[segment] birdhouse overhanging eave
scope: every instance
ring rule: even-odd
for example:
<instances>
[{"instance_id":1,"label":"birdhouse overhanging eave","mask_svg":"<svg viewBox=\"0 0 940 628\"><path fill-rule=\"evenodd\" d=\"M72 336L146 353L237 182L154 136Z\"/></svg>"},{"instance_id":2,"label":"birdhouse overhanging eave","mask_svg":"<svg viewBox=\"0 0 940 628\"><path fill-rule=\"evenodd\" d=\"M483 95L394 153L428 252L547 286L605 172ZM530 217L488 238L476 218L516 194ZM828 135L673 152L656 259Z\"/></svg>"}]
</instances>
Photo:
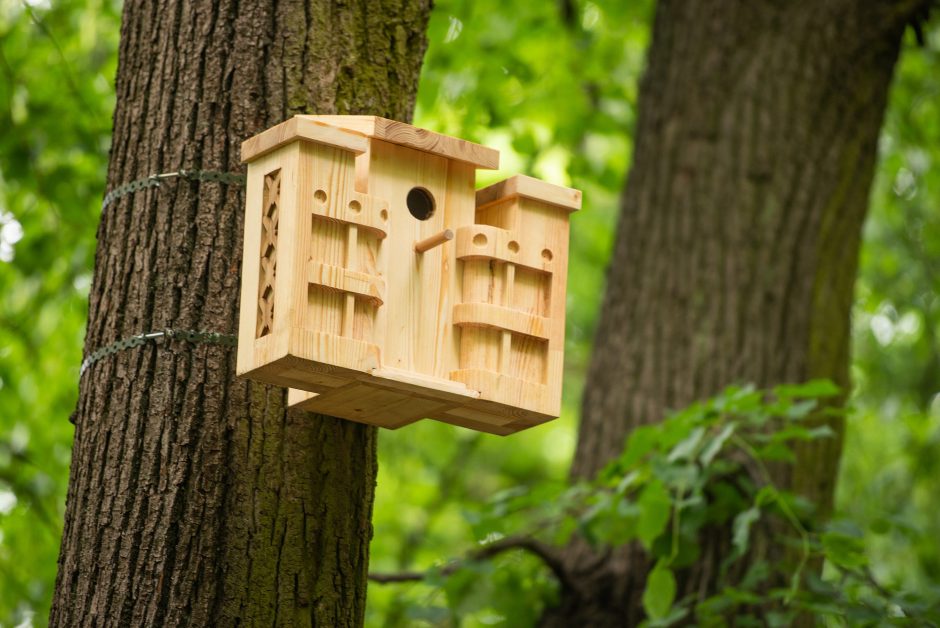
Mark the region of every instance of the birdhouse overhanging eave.
<instances>
[{"instance_id":1,"label":"birdhouse overhanging eave","mask_svg":"<svg viewBox=\"0 0 940 628\"><path fill-rule=\"evenodd\" d=\"M407 147L473 165L476 169L499 169L499 150L457 138L433 132L404 123L375 116L298 115L243 142L241 149L242 162L246 163L297 139L335 146L359 153L367 151L369 139L375 139Z\"/></svg>"}]
</instances>

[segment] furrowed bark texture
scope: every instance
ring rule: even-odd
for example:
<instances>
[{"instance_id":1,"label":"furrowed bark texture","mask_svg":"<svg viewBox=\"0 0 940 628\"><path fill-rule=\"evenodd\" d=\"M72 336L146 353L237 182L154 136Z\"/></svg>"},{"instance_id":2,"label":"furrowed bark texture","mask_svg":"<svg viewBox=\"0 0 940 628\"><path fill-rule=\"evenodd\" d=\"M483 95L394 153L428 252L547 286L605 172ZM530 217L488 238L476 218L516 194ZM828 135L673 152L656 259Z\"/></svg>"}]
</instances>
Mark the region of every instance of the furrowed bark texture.
<instances>
[{"instance_id":1,"label":"furrowed bark texture","mask_svg":"<svg viewBox=\"0 0 940 628\"><path fill-rule=\"evenodd\" d=\"M376 464L375 429L328 417L285 411L285 392L235 379L233 349L174 341L125 350L94 365L81 380L67 509L51 622L52 626L357 626L363 619ZM239 162L240 141L296 113L370 113L408 121L412 113L431 2L290 0L250 2L202 0L130 1L124 7L109 188L156 173L188 169L244 172ZM173 180L114 202L102 214L85 352L135 334L164 328L236 333L244 195L240 187L212 182Z\"/></svg>"},{"instance_id":2,"label":"furrowed bark texture","mask_svg":"<svg viewBox=\"0 0 940 628\"><path fill-rule=\"evenodd\" d=\"M583 406L583 415L572 475L589 478L621 450L630 431L735 383L753 382L760 386L828 377L844 388L849 384L849 323L860 238L890 81L906 23L920 3L844 0L825 2L714 2L710 0L662 0L658 6L646 73L641 85L633 164L622 199L622 211ZM566 554L574 587L563 591L560 606L544 615L545 626L636 625L642 617L641 597L649 567L635 547L603 557L576 543ZM799 464L778 471L776 482L830 505L841 446L842 425L835 425L837 438L821 440L798 452ZM721 562L730 552L730 533L703 539L699 563L680 574L678 597L712 592Z\"/></svg>"}]
</instances>

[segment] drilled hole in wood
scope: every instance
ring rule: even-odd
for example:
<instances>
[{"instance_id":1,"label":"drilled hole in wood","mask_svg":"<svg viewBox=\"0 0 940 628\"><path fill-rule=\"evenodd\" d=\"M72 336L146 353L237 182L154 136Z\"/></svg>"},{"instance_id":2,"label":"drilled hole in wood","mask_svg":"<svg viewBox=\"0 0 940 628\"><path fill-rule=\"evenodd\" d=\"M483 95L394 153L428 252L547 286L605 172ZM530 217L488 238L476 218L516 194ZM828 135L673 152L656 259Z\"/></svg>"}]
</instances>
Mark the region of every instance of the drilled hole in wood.
<instances>
[{"instance_id":1,"label":"drilled hole in wood","mask_svg":"<svg viewBox=\"0 0 940 628\"><path fill-rule=\"evenodd\" d=\"M477 246L482 247L486 246L488 239L483 233L479 233L473 236L473 243Z\"/></svg>"},{"instance_id":2,"label":"drilled hole in wood","mask_svg":"<svg viewBox=\"0 0 940 628\"><path fill-rule=\"evenodd\" d=\"M383 222L388 220L388 213L386 209L382 209L380 212L380 216Z\"/></svg>"},{"instance_id":3,"label":"drilled hole in wood","mask_svg":"<svg viewBox=\"0 0 940 628\"><path fill-rule=\"evenodd\" d=\"M360 213L361 209L361 205L358 201L354 200L349 202L348 206L350 211L356 214Z\"/></svg>"},{"instance_id":4,"label":"drilled hole in wood","mask_svg":"<svg viewBox=\"0 0 940 628\"><path fill-rule=\"evenodd\" d=\"M317 189L314 194L315 199L320 203L325 203L327 199L327 195L325 191L321 189Z\"/></svg>"},{"instance_id":5,"label":"drilled hole in wood","mask_svg":"<svg viewBox=\"0 0 940 628\"><path fill-rule=\"evenodd\" d=\"M515 241L510 241L508 244L508 249L513 253L518 253L520 248L519 243Z\"/></svg>"},{"instance_id":6,"label":"drilled hole in wood","mask_svg":"<svg viewBox=\"0 0 940 628\"><path fill-rule=\"evenodd\" d=\"M434 214L435 208L435 202L433 197L429 191L424 188L418 187L414 187L408 193L406 199L406 204L412 216L419 220L428 220Z\"/></svg>"},{"instance_id":7,"label":"drilled hole in wood","mask_svg":"<svg viewBox=\"0 0 940 628\"><path fill-rule=\"evenodd\" d=\"M541 253L541 255L544 261L549 262L553 259L553 255L551 251L548 249L543 249Z\"/></svg>"}]
</instances>

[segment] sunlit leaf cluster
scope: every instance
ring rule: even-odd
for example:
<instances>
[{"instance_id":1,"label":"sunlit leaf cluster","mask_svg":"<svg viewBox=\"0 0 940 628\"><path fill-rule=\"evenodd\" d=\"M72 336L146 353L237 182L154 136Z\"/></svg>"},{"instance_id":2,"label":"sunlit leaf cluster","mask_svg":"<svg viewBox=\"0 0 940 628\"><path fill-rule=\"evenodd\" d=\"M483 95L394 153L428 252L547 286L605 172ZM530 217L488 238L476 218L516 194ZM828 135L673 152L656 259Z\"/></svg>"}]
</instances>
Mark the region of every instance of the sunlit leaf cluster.
<instances>
[{"instance_id":1,"label":"sunlit leaf cluster","mask_svg":"<svg viewBox=\"0 0 940 628\"><path fill-rule=\"evenodd\" d=\"M791 448L797 443L835 436L820 418L838 411L825 405L825 399L839 394L830 382L818 381L761 391L749 387L729 389L717 397L689 406L658 423L633 431L622 454L590 481L568 485L519 487L496 494L486 509L466 514L481 547L528 535L559 546L580 539L602 552L637 542L653 565L646 578L642 601L650 626L667 626L690 621L703 626L789 626L805 612L824 623L872 626L888 623L927 625L940 620L940 590L918 592L879 583L873 575L858 525L848 520L822 521L815 505L775 485L768 465L795 462ZM466 558L455 569L440 565L424 585L441 592L436 612L457 624L513 626L521 614L554 602L560 582L536 561L500 555L493 562ZM719 561L716 590L709 594L700 590L680 595L680 584L706 544L719 542L719 535L729 535L725 544L732 549ZM506 597L492 594L494 583L515 582L514 595ZM756 528L762 527L763 544L756 549L751 542ZM819 577L812 565L827 564L827 577Z\"/></svg>"}]
</instances>

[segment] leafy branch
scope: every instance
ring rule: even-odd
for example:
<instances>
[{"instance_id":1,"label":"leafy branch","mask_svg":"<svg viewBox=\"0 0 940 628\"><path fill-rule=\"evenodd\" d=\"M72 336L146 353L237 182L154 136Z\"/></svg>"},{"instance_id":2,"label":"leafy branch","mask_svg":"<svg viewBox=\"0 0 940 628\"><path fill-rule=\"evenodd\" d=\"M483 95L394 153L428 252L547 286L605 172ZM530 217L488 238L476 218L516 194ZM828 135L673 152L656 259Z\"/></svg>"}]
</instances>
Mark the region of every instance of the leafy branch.
<instances>
[{"instance_id":1,"label":"leafy branch","mask_svg":"<svg viewBox=\"0 0 940 628\"><path fill-rule=\"evenodd\" d=\"M558 548L530 536L518 535L496 540L470 552L461 560L451 562L439 568L427 571L409 571L393 573L369 573L369 580L381 584L424 581L433 575L446 577L464 567L467 563L488 560L512 550L523 550L539 558L552 572L559 582L567 586L572 586Z\"/></svg>"}]
</instances>

